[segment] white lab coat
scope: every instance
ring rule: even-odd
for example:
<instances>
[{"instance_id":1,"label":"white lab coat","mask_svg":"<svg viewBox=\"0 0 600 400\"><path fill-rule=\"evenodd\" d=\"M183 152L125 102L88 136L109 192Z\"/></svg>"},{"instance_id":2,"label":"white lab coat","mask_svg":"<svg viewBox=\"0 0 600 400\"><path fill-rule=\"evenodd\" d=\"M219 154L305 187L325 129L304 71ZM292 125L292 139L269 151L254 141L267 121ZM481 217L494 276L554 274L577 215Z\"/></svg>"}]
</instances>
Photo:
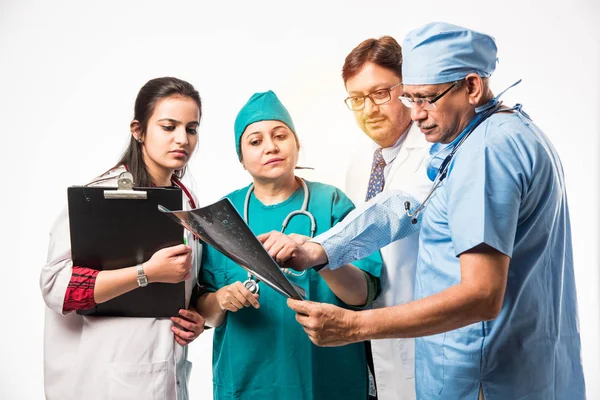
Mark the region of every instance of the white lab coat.
<instances>
[{"instance_id":1,"label":"white lab coat","mask_svg":"<svg viewBox=\"0 0 600 400\"><path fill-rule=\"evenodd\" d=\"M40 278L40 285L46 305L44 341L44 357L45 391L47 400L74 400L79 399L96 400L135 399L188 400L187 385L192 365L187 359L187 348L176 343L171 329L172 323L168 318L85 317L73 312L63 315L63 302L72 271L68 214L65 207L51 230L47 264L43 267ZM196 283L202 248L198 240L194 241L186 230L188 244L192 245L193 267L191 277L185 283L186 304L189 303L192 288ZM110 172L107 179L95 180L91 185L116 187L118 176L125 168L119 168ZM183 209L191 208L184 193Z\"/></svg>"},{"instance_id":2,"label":"white lab coat","mask_svg":"<svg viewBox=\"0 0 600 400\"><path fill-rule=\"evenodd\" d=\"M414 383L414 339L382 339L371 341L378 397L379 400L411 400L416 398ZM415 273L418 250L418 233L393 243L381 249L384 264L381 279L381 294L372 307L381 308L405 303L413 301ZM431 144L426 141L416 124L412 124L397 156L391 165L384 184L384 191L397 189L405 191L420 201L424 199L432 184L425 173ZM346 194L357 204L364 203L370 174L374 151L378 146L365 135L357 147L346 176Z\"/></svg>"}]
</instances>

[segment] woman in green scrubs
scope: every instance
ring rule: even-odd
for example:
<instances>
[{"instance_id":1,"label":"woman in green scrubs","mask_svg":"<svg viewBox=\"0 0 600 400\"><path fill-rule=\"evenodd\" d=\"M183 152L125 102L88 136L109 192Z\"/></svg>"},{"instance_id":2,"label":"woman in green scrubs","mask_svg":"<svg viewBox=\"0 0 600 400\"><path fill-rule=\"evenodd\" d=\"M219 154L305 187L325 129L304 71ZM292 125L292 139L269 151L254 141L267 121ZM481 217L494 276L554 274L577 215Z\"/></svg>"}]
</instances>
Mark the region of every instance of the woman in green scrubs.
<instances>
[{"instance_id":1,"label":"woman in green scrubs","mask_svg":"<svg viewBox=\"0 0 600 400\"><path fill-rule=\"evenodd\" d=\"M246 271L210 246L205 247L200 280L208 291L198 299L198 310L215 329L213 353L213 390L215 399L246 399L363 400L367 398L368 380L364 344L359 343L338 347L324 348L313 345L295 319L295 313L286 306L286 298L265 284L259 283L259 294L253 294L241 284L249 278ZM272 91L254 94L237 116L235 126L236 149L241 163L253 178L253 188L247 202L247 222L255 235L281 229L285 216L302 208L305 192L301 179L293 175L298 159L299 144L292 120L287 110ZM360 308L369 306L378 293L381 262L379 252L367 258L343 267L345 271L311 270L302 273L286 271L290 280L305 290L307 299L348 307ZM353 203L337 188L321 183L305 181L309 193L308 210L314 217L316 224L315 235L324 232L341 220L354 208ZM284 232L310 236L311 222L306 215L297 215L290 219ZM246 200L250 185L227 195L240 214L245 216Z\"/></svg>"}]
</instances>

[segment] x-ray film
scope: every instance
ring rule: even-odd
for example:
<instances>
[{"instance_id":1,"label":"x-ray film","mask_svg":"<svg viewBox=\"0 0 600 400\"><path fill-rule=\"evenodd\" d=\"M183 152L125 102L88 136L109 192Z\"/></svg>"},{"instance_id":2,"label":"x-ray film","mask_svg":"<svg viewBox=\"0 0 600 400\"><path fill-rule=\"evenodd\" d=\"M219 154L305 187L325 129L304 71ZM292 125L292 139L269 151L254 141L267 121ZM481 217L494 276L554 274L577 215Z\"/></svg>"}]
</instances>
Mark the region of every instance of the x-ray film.
<instances>
[{"instance_id":1,"label":"x-ray film","mask_svg":"<svg viewBox=\"0 0 600 400\"><path fill-rule=\"evenodd\" d=\"M305 293L303 289L289 281L278 265L268 253L228 199L223 199L208 206L188 211L171 211L160 205L157 208L223 254L241 266L254 276L284 296L295 299L305 299Z\"/></svg>"}]
</instances>

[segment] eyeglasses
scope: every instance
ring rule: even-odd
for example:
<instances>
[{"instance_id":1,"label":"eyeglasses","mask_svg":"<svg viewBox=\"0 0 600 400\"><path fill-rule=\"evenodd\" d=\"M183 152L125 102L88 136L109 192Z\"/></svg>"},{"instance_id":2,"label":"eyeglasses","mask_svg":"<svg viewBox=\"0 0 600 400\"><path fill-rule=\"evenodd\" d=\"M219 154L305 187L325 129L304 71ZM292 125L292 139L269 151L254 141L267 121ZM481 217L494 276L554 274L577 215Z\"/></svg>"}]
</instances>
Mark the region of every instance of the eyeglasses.
<instances>
[{"instance_id":1,"label":"eyeglasses","mask_svg":"<svg viewBox=\"0 0 600 400\"><path fill-rule=\"evenodd\" d=\"M345 99L344 101L348 108L353 111L357 111L362 110L365 106L365 101L368 97L374 105L381 105L386 103L391 100L391 96L390 92L395 88L403 84L400 82L388 88L380 89L374 91L364 96L352 96Z\"/></svg>"},{"instance_id":2,"label":"eyeglasses","mask_svg":"<svg viewBox=\"0 0 600 400\"><path fill-rule=\"evenodd\" d=\"M432 110L436 108L435 103L439 100L445 95L461 81L459 80L453 82L448 88L438 95L431 99L423 98L415 98L415 99L405 96L400 96L399 99L406 107L411 108L415 107L426 110Z\"/></svg>"}]
</instances>

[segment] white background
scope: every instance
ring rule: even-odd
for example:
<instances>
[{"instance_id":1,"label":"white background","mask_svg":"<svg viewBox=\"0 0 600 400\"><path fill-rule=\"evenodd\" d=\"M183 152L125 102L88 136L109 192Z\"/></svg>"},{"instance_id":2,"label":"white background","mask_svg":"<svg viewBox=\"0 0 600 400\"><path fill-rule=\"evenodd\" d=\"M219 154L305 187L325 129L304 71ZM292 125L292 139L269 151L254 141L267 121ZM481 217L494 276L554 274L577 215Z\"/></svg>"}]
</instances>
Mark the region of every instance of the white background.
<instances>
[{"instance_id":1,"label":"white background","mask_svg":"<svg viewBox=\"0 0 600 400\"><path fill-rule=\"evenodd\" d=\"M273 88L291 112L303 146L301 163L317 168L307 176L341 186L350 148L361 134L343 103L346 94L340 75L345 55L363 39L389 34L400 40L410 30L430 21L443 20L489 33L497 39L500 61L491 83L496 93L520 77L524 81L505 96L507 103L522 102L525 109L553 141L564 163L571 213L584 365L589 399L600 398L600 316L598 240L598 174L600 89L599 8L597 0L552 2L537 0L490 2L464 0L295 2L221 2L146 1L132 2L85 1L57 2L4 0L0 2L0 160L4 174L0 210L1 250L0 308L3 318L0 340L0 399L43 399L42 343L44 308L38 285L39 272L45 261L50 226L66 200L66 186L83 183L112 166L126 146L136 93L149 78L170 75L190 81L200 91L204 104L199 148L191 164L196 192L204 205L247 183L249 178L236 161L233 138L233 121L238 110L253 93ZM207 333L190 346L191 360L194 364L191 387L192 398L211 399L211 333Z\"/></svg>"}]
</instances>

